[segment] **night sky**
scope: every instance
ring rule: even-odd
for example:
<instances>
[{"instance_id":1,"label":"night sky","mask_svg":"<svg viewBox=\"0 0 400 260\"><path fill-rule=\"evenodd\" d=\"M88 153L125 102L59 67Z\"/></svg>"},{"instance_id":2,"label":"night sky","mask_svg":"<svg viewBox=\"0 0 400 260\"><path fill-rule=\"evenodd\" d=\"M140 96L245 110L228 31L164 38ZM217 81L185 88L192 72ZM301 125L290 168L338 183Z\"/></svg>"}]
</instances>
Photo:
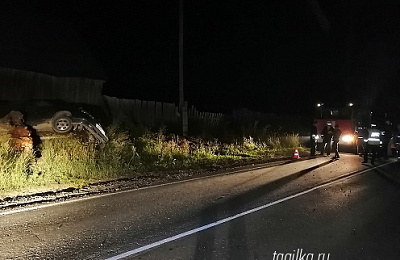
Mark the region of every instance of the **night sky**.
<instances>
[{"instance_id":1,"label":"night sky","mask_svg":"<svg viewBox=\"0 0 400 260\"><path fill-rule=\"evenodd\" d=\"M236 0L225 1L211 0L185 0L184 5L184 79L185 99L200 110L215 112L226 112L242 107L261 112L307 114L312 113L316 102L323 102L330 105L341 105L351 101L367 109L378 107L389 110L399 109L400 29L400 5L398 1L304 0L295 1L291 0L268 1ZM173 102L178 102L179 97L178 66L178 0L131 0L127 1L33 1L29 5L33 13L60 18L71 24L82 37L107 76L105 94L118 97Z\"/></svg>"}]
</instances>

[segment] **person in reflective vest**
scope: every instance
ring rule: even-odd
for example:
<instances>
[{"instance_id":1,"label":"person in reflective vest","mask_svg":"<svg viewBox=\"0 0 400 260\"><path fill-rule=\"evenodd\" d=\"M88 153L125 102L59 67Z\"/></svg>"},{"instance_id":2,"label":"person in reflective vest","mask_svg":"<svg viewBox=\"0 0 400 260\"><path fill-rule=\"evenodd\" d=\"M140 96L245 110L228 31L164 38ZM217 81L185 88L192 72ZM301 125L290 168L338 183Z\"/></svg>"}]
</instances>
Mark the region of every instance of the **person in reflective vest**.
<instances>
[{"instance_id":1,"label":"person in reflective vest","mask_svg":"<svg viewBox=\"0 0 400 260\"><path fill-rule=\"evenodd\" d=\"M390 121L388 119L383 126L383 131L381 131L381 136L380 136L382 143L381 156L386 160L388 160L388 149L390 148L389 145L390 141L393 136L392 126Z\"/></svg>"},{"instance_id":2,"label":"person in reflective vest","mask_svg":"<svg viewBox=\"0 0 400 260\"><path fill-rule=\"evenodd\" d=\"M394 139L393 141L395 146L396 154L397 157L399 161L400 159L400 123L398 123L397 126L397 128L394 134L393 139Z\"/></svg>"},{"instance_id":3,"label":"person in reflective vest","mask_svg":"<svg viewBox=\"0 0 400 260\"><path fill-rule=\"evenodd\" d=\"M364 132L367 128L367 126L366 126L360 122L358 122L357 125L355 132L357 136L357 152L359 156L363 156L364 152Z\"/></svg>"},{"instance_id":4,"label":"person in reflective vest","mask_svg":"<svg viewBox=\"0 0 400 260\"><path fill-rule=\"evenodd\" d=\"M380 146L381 142L380 137L380 131L377 129L375 124L371 124L371 127L367 129L366 130L364 134L364 159L363 163L367 163L368 161L368 156L370 152L372 154L371 163L374 164L377 154L379 151Z\"/></svg>"}]
</instances>

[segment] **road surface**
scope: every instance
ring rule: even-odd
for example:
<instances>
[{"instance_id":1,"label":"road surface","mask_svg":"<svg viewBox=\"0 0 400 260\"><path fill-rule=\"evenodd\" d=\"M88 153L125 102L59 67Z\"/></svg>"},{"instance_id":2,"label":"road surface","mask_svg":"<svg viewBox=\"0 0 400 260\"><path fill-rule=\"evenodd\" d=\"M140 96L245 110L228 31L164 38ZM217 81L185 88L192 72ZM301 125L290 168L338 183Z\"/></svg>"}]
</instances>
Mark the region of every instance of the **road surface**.
<instances>
[{"instance_id":1,"label":"road surface","mask_svg":"<svg viewBox=\"0 0 400 260\"><path fill-rule=\"evenodd\" d=\"M250 170L148 188L67 201L63 203L45 204L35 208L25 208L0 213L0 247L1 259L278 259L397 259L400 254L400 192L399 163L393 160L380 162L375 166L361 164L361 157L344 153L340 160L333 161L328 157L320 157Z\"/></svg>"}]
</instances>

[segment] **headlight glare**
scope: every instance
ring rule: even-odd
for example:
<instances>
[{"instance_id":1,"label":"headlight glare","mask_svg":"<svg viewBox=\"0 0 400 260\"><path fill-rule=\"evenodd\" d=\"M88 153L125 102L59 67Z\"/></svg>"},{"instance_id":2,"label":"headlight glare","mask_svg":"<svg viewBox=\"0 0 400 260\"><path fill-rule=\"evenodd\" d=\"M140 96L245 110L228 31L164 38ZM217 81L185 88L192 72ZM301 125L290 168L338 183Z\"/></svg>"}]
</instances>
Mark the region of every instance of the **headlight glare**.
<instances>
[{"instance_id":1,"label":"headlight glare","mask_svg":"<svg viewBox=\"0 0 400 260\"><path fill-rule=\"evenodd\" d=\"M342 142L346 143L350 143L354 142L354 136L347 134L348 135L343 135L342 138L341 137Z\"/></svg>"}]
</instances>

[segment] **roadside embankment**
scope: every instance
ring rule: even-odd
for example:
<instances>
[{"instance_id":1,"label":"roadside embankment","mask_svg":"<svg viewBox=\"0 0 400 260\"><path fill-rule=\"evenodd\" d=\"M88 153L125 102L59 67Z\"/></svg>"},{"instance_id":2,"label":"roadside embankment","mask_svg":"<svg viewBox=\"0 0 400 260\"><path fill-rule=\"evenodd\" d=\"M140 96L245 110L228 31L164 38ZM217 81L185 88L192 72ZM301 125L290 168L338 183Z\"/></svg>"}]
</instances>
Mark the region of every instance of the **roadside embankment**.
<instances>
[{"instance_id":1,"label":"roadside embankment","mask_svg":"<svg viewBox=\"0 0 400 260\"><path fill-rule=\"evenodd\" d=\"M107 129L107 133L110 138L108 143L99 145L89 142L84 142L79 136L71 135L64 138L43 139L37 151L19 151L12 148L8 139L4 135L0 137L0 199L12 198L32 194L56 194L66 192L79 192L89 189L94 190L98 189L107 190L110 183L118 183L119 187L110 190L121 189L127 186L135 188L143 186L197 176L201 174L210 174L222 170L291 158L295 147L299 146L299 136L284 134L272 134L264 139L255 140L251 137L246 137L234 143L222 143L217 140L208 141L192 138L182 138L178 136L167 136L161 132L155 133L148 132L139 136L134 136L113 126ZM305 150L300 147L300 154L306 154Z\"/></svg>"}]
</instances>

